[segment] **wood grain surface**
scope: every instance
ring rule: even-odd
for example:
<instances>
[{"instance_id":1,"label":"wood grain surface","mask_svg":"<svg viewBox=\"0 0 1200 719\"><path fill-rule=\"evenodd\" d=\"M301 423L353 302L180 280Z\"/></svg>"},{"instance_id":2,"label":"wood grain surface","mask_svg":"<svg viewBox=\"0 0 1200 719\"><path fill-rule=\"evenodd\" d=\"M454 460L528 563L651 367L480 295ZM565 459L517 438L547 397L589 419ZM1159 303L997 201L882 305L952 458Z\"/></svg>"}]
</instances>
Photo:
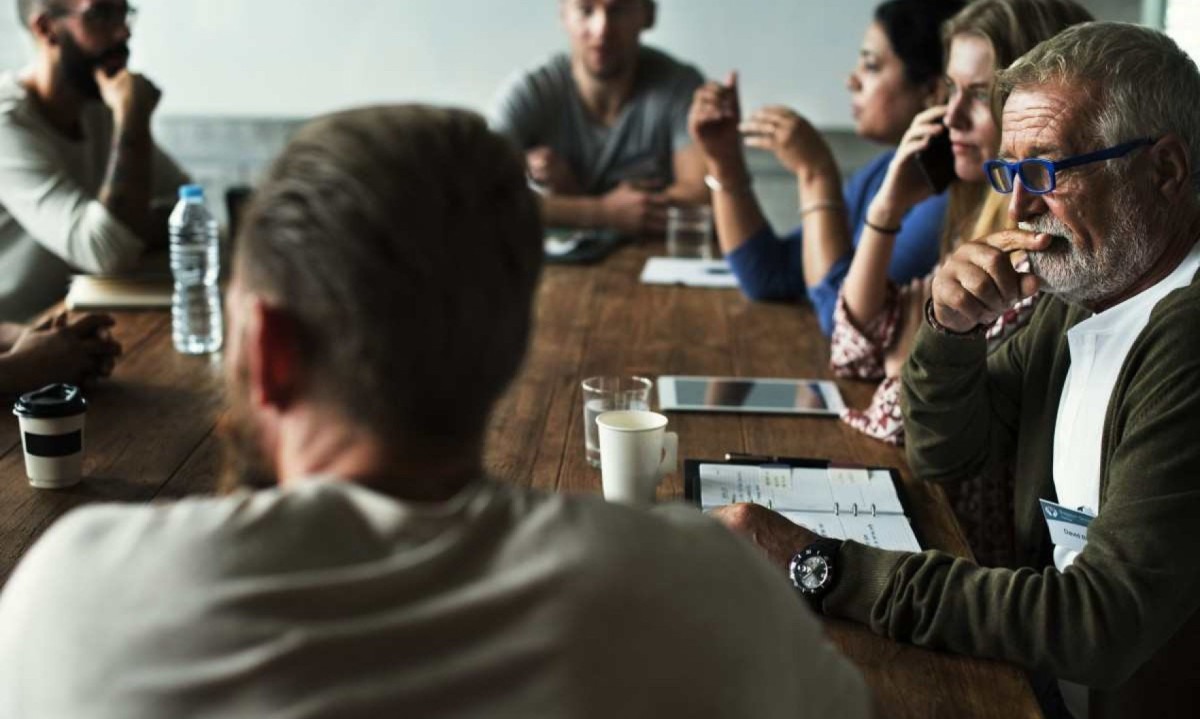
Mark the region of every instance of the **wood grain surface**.
<instances>
[{"instance_id":1,"label":"wood grain surface","mask_svg":"<svg viewBox=\"0 0 1200 719\"><path fill-rule=\"evenodd\" d=\"M624 248L599 265L547 267L538 299L534 340L521 373L497 406L491 421L484 465L494 479L553 491L599 492L600 473L585 462L580 381L588 376L620 374L694 374L828 378L828 347L808 306L750 302L735 291L643 286L636 280L647 257L663 248L653 244ZM183 357L171 348L169 314L161 312L119 313L116 334L126 351L112 378L89 388L84 482L69 490L39 491L27 486L16 418L0 421L0 582L5 581L22 555L52 521L73 507L96 501L150 502L213 491L221 462L217 426L223 411L220 357ZM875 636L862 626L829 620L828 636L862 669L888 717L1040 717L1025 675L1014 667L916 648ZM969 549L940 488L913 479L900 451L863 436L836 420L815 418L672 413L671 429L680 435L680 457L718 459L727 451L824 458L899 468L907 505L923 545L969 557ZM849 405L865 406L874 388L870 384L838 381ZM659 489L662 500L682 497L681 477L671 474Z\"/></svg>"}]
</instances>

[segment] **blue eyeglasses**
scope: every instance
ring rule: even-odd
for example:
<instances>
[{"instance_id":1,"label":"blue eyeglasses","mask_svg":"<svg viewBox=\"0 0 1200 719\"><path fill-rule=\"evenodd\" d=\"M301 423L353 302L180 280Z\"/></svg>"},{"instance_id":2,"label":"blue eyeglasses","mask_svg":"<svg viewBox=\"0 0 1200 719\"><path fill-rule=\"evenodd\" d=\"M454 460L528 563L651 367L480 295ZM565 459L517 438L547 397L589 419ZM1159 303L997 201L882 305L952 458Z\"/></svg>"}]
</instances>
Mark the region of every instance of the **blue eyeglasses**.
<instances>
[{"instance_id":1,"label":"blue eyeglasses","mask_svg":"<svg viewBox=\"0 0 1200 719\"><path fill-rule=\"evenodd\" d=\"M1056 186L1056 172L1093 163L1122 157L1143 146L1153 145L1158 139L1142 138L1108 148L1055 161L1038 158L1031 158L1010 162L996 159L985 161L984 166L985 173L994 191L1005 195L1013 192L1016 177L1028 192L1035 194L1045 194L1053 191Z\"/></svg>"}]
</instances>

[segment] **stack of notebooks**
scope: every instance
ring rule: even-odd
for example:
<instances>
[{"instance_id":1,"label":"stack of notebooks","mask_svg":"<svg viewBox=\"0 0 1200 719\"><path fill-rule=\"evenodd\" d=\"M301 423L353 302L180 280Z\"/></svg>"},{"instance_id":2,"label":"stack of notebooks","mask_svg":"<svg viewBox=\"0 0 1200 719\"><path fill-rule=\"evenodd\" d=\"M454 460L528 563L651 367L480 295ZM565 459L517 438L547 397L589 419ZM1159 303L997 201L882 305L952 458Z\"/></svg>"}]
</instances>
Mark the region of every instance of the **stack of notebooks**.
<instances>
[{"instance_id":1,"label":"stack of notebooks","mask_svg":"<svg viewBox=\"0 0 1200 719\"><path fill-rule=\"evenodd\" d=\"M776 511L788 519L826 537L856 541L871 546L891 550L922 551L897 491L898 476L894 469L837 466L823 460L781 458L770 463L748 462L726 462L687 460L685 464L685 490L687 498L706 510L729 504L745 502L760 504Z\"/></svg>"}]
</instances>

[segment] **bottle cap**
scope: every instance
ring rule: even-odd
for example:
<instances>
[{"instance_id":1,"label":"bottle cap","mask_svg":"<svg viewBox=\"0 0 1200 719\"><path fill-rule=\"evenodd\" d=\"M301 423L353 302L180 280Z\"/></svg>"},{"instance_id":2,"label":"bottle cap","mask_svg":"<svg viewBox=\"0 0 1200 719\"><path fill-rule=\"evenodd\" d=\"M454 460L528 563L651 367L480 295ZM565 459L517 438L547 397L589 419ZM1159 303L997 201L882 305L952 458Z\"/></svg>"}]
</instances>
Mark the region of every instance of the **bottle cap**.
<instances>
[{"instance_id":1,"label":"bottle cap","mask_svg":"<svg viewBox=\"0 0 1200 719\"><path fill-rule=\"evenodd\" d=\"M179 189L179 197L181 200L194 199L204 199L204 191L202 185L192 184L188 184L186 185L182 185Z\"/></svg>"}]
</instances>

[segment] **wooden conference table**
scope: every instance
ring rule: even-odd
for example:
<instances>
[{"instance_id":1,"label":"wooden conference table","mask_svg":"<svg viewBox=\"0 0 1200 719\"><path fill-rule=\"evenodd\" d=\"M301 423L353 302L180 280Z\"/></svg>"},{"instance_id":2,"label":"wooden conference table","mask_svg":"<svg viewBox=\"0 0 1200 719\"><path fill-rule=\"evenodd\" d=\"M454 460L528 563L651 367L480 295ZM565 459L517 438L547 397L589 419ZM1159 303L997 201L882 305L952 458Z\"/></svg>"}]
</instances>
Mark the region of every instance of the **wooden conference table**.
<instances>
[{"instance_id":1,"label":"wooden conference table","mask_svg":"<svg viewBox=\"0 0 1200 719\"><path fill-rule=\"evenodd\" d=\"M485 463L493 478L554 491L599 492L600 474L584 461L580 379L601 374L693 374L743 376L828 376L828 347L811 312L786 304L751 304L735 291L642 286L637 279L645 259L662 246L627 247L594 267L548 266L540 292L535 337L523 371L494 413ZM90 387L84 483L66 491L36 491L27 486L16 420L5 410L0 426L0 583L6 580L23 553L56 518L74 506L104 500L143 502L212 491L221 462L218 432L222 410L220 357L181 357L171 347L169 314L165 312L119 313L116 334L126 351L111 380ZM968 659L903 645L873 635L862 627L832 620L826 624L832 640L861 668L889 717L1036 717L1037 706L1023 673L1005 664ZM673 414L671 420L684 458L718 458L728 451L814 457L900 468L910 512L924 546L969 556L968 546L940 488L912 480L902 453L830 419L731 415ZM873 388L869 384L839 382L848 404L865 407ZM682 484L678 475L665 479L662 497L682 496Z\"/></svg>"}]
</instances>

